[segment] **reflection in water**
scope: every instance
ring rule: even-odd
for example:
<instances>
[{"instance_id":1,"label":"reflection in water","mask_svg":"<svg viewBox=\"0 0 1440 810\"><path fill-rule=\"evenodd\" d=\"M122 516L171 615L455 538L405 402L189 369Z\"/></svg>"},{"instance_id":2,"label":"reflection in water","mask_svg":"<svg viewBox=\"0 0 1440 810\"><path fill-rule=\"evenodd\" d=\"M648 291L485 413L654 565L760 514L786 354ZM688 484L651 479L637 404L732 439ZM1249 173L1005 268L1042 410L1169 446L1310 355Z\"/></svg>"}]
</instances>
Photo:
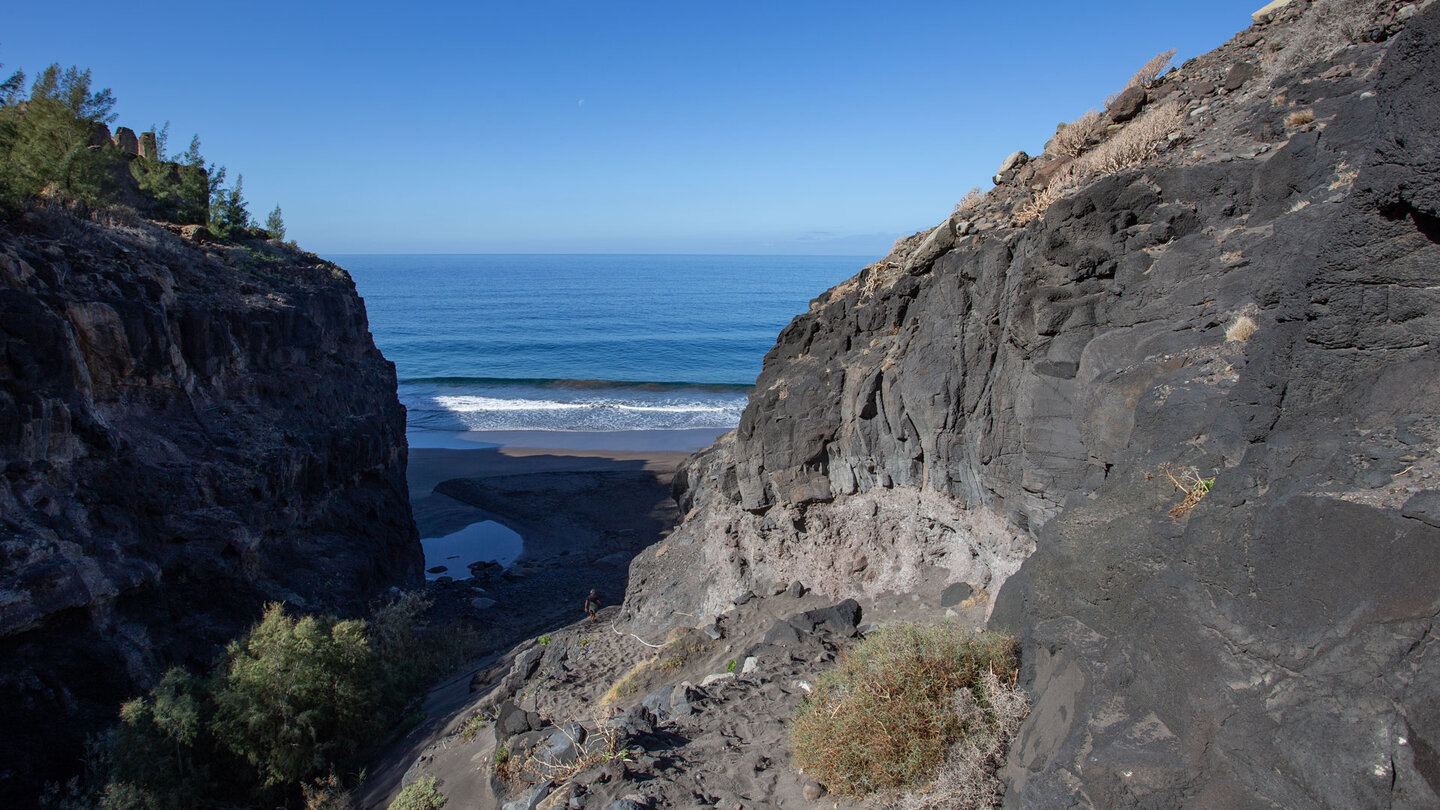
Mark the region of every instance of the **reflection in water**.
<instances>
[{"instance_id":1,"label":"reflection in water","mask_svg":"<svg viewBox=\"0 0 1440 810\"><path fill-rule=\"evenodd\" d=\"M523 550L523 541L519 534L497 522L489 520L471 524L453 533L437 538L421 539L427 571L426 579L433 580L441 576L449 576L459 580L471 577L469 566L472 562L493 561L507 567L513 563ZM432 573L428 570L441 566L447 570Z\"/></svg>"}]
</instances>

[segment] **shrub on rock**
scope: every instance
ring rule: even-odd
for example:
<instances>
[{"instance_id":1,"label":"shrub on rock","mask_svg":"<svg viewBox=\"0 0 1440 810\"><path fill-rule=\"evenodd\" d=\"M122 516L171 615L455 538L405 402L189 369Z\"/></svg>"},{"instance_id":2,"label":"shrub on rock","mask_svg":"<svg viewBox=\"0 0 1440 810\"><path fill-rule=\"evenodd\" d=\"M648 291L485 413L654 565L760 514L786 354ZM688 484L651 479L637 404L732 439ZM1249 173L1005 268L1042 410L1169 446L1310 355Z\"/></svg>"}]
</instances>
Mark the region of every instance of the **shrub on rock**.
<instances>
[{"instance_id":1,"label":"shrub on rock","mask_svg":"<svg viewBox=\"0 0 1440 810\"><path fill-rule=\"evenodd\" d=\"M792 730L795 764L836 792L857 796L924 782L937 772L956 741L993 733L993 713L985 711L991 702L984 676L994 674L993 682L1012 684L1017 674L1016 640L1000 633L973 634L954 626L895 625L875 633L842 657L836 667L822 676L795 716ZM957 711L965 704L978 704L980 712Z\"/></svg>"}]
</instances>

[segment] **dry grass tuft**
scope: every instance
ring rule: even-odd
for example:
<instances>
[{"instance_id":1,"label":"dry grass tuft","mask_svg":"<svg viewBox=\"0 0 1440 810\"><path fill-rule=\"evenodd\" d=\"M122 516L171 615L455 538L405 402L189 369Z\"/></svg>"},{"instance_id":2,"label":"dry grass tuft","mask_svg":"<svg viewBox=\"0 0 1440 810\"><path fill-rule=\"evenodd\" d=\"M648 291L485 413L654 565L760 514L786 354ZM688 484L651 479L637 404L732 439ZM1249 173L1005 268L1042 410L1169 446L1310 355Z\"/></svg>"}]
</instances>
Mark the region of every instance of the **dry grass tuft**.
<instances>
[{"instance_id":1,"label":"dry grass tuft","mask_svg":"<svg viewBox=\"0 0 1440 810\"><path fill-rule=\"evenodd\" d=\"M974 810L998 806L1004 791L1004 785L998 774L1004 763L1010 743L1030 709L1030 701L1014 685L1005 683L993 673L984 672L979 693L985 697L983 706L972 691L962 690L956 694L956 713L966 727L990 729L963 738L949 749L943 764L931 782L921 788L902 793L875 796L869 806L908 810Z\"/></svg>"},{"instance_id":2,"label":"dry grass tuft","mask_svg":"<svg viewBox=\"0 0 1440 810\"><path fill-rule=\"evenodd\" d=\"M1177 520L1188 515L1210 491L1217 477L1202 478L1193 466L1181 472L1178 478L1168 466L1162 466L1160 470L1178 490L1186 493L1185 499L1168 511L1168 517Z\"/></svg>"},{"instance_id":3,"label":"dry grass tuft","mask_svg":"<svg viewBox=\"0 0 1440 810\"><path fill-rule=\"evenodd\" d=\"M1241 315L1225 330L1226 342L1241 342L1246 341L1258 331L1258 324L1249 315Z\"/></svg>"},{"instance_id":4,"label":"dry grass tuft","mask_svg":"<svg viewBox=\"0 0 1440 810\"><path fill-rule=\"evenodd\" d=\"M871 636L842 656L836 667L818 678L814 690L796 712L791 731L795 764L838 793L855 796L900 788L930 779L940 771L952 746L970 741L983 750L985 737L997 731L996 706L986 686L987 673L998 683L1014 684L1018 665L1015 639L1000 633L973 634L953 626L892 625Z\"/></svg>"},{"instance_id":5,"label":"dry grass tuft","mask_svg":"<svg viewBox=\"0 0 1440 810\"><path fill-rule=\"evenodd\" d=\"M680 669L697 655L708 652L713 646L713 641L704 633L696 629L678 628L669 635L666 645L653 656L638 663L608 689L600 699L601 705L610 705L634 694L658 680L656 673L670 673Z\"/></svg>"},{"instance_id":6,"label":"dry grass tuft","mask_svg":"<svg viewBox=\"0 0 1440 810\"><path fill-rule=\"evenodd\" d=\"M1151 57L1126 84L1127 89L1131 87L1149 88L1153 86L1157 79L1169 69L1171 61L1177 52L1174 48Z\"/></svg>"},{"instance_id":7,"label":"dry grass tuft","mask_svg":"<svg viewBox=\"0 0 1440 810\"><path fill-rule=\"evenodd\" d=\"M639 690L644 675L653 667L655 659L651 658L639 662L609 688L599 700L602 705L612 704L624 698L634 694Z\"/></svg>"},{"instance_id":8,"label":"dry grass tuft","mask_svg":"<svg viewBox=\"0 0 1440 810\"><path fill-rule=\"evenodd\" d=\"M512 778L535 784L548 780L555 785L560 785L577 775L592 768L609 762L625 755L626 751L620 744L620 737L614 729L602 729L586 737L585 742L576 744L577 758L570 763L547 763L532 755L526 758L525 762L512 770ZM563 725L557 727L563 729Z\"/></svg>"},{"instance_id":9,"label":"dry grass tuft","mask_svg":"<svg viewBox=\"0 0 1440 810\"><path fill-rule=\"evenodd\" d=\"M1284 124L1288 128L1299 128L1314 122L1315 116L1313 110L1309 109L1295 111L1286 117Z\"/></svg>"},{"instance_id":10,"label":"dry grass tuft","mask_svg":"<svg viewBox=\"0 0 1440 810\"><path fill-rule=\"evenodd\" d=\"M1070 168L1071 176L1076 180L1082 182L1136 166L1154 154L1172 132L1177 131L1184 123L1185 115L1177 101L1172 101L1158 107L1147 110L1114 136L1075 160Z\"/></svg>"},{"instance_id":11,"label":"dry grass tuft","mask_svg":"<svg viewBox=\"0 0 1440 810\"><path fill-rule=\"evenodd\" d=\"M956 204L954 208L954 213L959 214L970 210L977 206L984 196L984 193L978 185L969 190Z\"/></svg>"},{"instance_id":12,"label":"dry grass tuft","mask_svg":"<svg viewBox=\"0 0 1440 810\"><path fill-rule=\"evenodd\" d=\"M1022 226L1039 217L1056 201L1061 198L1064 184L1062 178L1057 177L1043 189L1033 194L1031 199L1022 204L1012 215L1012 223L1017 226Z\"/></svg>"},{"instance_id":13,"label":"dry grass tuft","mask_svg":"<svg viewBox=\"0 0 1440 810\"><path fill-rule=\"evenodd\" d=\"M1074 121L1062 126L1049 143L1048 147L1052 154L1062 157L1075 157L1081 154L1093 140L1098 140L1104 130L1105 120L1100 111L1090 110Z\"/></svg>"}]
</instances>

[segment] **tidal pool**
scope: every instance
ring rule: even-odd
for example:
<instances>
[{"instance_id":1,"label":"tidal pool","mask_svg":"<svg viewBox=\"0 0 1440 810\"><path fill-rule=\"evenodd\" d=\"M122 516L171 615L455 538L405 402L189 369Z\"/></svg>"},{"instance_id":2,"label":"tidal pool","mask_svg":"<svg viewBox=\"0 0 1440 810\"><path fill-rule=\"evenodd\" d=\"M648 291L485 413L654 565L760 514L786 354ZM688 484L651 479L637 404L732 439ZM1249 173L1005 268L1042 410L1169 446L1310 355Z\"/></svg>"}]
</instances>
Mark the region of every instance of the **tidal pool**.
<instances>
[{"instance_id":1,"label":"tidal pool","mask_svg":"<svg viewBox=\"0 0 1440 810\"><path fill-rule=\"evenodd\" d=\"M428 581L446 575L458 580L471 578L470 563L492 560L508 568L523 551L523 541L521 535L498 522L487 520L471 524L443 537L421 539ZM441 566L447 570L432 573L428 570Z\"/></svg>"}]
</instances>

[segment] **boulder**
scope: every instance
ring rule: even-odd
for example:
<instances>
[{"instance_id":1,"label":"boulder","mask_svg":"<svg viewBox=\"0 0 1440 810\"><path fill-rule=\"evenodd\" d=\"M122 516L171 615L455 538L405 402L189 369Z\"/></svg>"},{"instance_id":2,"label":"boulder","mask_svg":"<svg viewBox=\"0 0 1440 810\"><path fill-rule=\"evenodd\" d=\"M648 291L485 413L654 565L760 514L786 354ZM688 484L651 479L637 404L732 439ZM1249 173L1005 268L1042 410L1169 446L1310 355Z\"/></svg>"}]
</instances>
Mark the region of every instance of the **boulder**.
<instances>
[{"instance_id":1,"label":"boulder","mask_svg":"<svg viewBox=\"0 0 1440 810\"><path fill-rule=\"evenodd\" d=\"M856 627L861 615L861 607L855 599L848 599L834 605L809 611L790 618L787 622L801 631L812 634L821 630L827 631L844 637L853 637L856 633Z\"/></svg>"},{"instance_id":2,"label":"boulder","mask_svg":"<svg viewBox=\"0 0 1440 810\"><path fill-rule=\"evenodd\" d=\"M1248 62L1239 62L1232 66L1226 75L1222 83L1227 91L1233 92L1238 90L1257 73L1256 66Z\"/></svg>"},{"instance_id":3,"label":"boulder","mask_svg":"<svg viewBox=\"0 0 1440 810\"><path fill-rule=\"evenodd\" d=\"M1403 505L1401 509L1401 515L1406 518L1417 520L1432 527L1440 528L1440 491L1434 490L1426 490L1418 493L1409 498Z\"/></svg>"},{"instance_id":4,"label":"boulder","mask_svg":"<svg viewBox=\"0 0 1440 810\"><path fill-rule=\"evenodd\" d=\"M544 651L544 645L537 645L528 648L517 655L510 671L502 682L503 689L511 694L518 692L526 680L532 676L538 667Z\"/></svg>"},{"instance_id":5,"label":"boulder","mask_svg":"<svg viewBox=\"0 0 1440 810\"><path fill-rule=\"evenodd\" d=\"M783 620L776 620L767 631L763 638L763 644L782 646L789 646L800 643L802 636L801 631L792 624Z\"/></svg>"},{"instance_id":6,"label":"boulder","mask_svg":"<svg viewBox=\"0 0 1440 810\"><path fill-rule=\"evenodd\" d=\"M655 717L656 724L661 724L677 717L688 716L696 712L692 700L699 696L689 687L682 684L659 688L642 699L641 705Z\"/></svg>"},{"instance_id":7,"label":"boulder","mask_svg":"<svg viewBox=\"0 0 1440 810\"><path fill-rule=\"evenodd\" d=\"M1107 112L1111 120L1116 123L1124 123L1136 117L1147 103L1147 93L1144 88L1137 86L1130 86L1123 91L1107 106Z\"/></svg>"},{"instance_id":8,"label":"boulder","mask_svg":"<svg viewBox=\"0 0 1440 810\"><path fill-rule=\"evenodd\" d=\"M502 739L512 736L543 728L544 724L538 713L521 708L513 700L507 700L498 704L496 712L496 726L497 736Z\"/></svg>"},{"instance_id":9,"label":"boulder","mask_svg":"<svg viewBox=\"0 0 1440 810\"><path fill-rule=\"evenodd\" d=\"M537 810L541 802L548 796L552 789L553 783L547 780L536 785L519 798L506 803L502 806L504 810Z\"/></svg>"},{"instance_id":10,"label":"boulder","mask_svg":"<svg viewBox=\"0 0 1440 810\"><path fill-rule=\"evenodd\" d=\"M1017 150L1009 155L1005 158L997 171L997 174L1003 175L1024 165L1029 159L1029 155L1022 150Z\"/></svg>"},{"instance_id":11,"label":"boulder","mask_svg":"<svg viewBox=\"0 0 1440 810\"><path fill-rule=\"evenodd\" d=\"M1291 4L1294 0L1273 0L1251 14L1252 22L1256 24L1262 24L1268 22L1283 9Z\"/></svg>"},{"instance_id":12,"label":"boulder","mask_svg":"<svg viewBox=\"0 0 1440 810\"><path fill-rule=\"evenodd\" d=\"M547 765L567 765L577 760L581 752L581 748L587 737L587 730L579 722L571 721L554 728L539 751L538 758Z\"/></svg>"},{"instance_id":13,"label":"boulder","mask_svg":"<svg viewBox=\"0 0 1440 810\"><path fill-rule=\"evenodd\" d=\"M631 707L624 712L605 721L607 727L626 737L634 737L652 734L655 730L658 721L653 711L642 704Z\"/></svg>"}]
</instances>

